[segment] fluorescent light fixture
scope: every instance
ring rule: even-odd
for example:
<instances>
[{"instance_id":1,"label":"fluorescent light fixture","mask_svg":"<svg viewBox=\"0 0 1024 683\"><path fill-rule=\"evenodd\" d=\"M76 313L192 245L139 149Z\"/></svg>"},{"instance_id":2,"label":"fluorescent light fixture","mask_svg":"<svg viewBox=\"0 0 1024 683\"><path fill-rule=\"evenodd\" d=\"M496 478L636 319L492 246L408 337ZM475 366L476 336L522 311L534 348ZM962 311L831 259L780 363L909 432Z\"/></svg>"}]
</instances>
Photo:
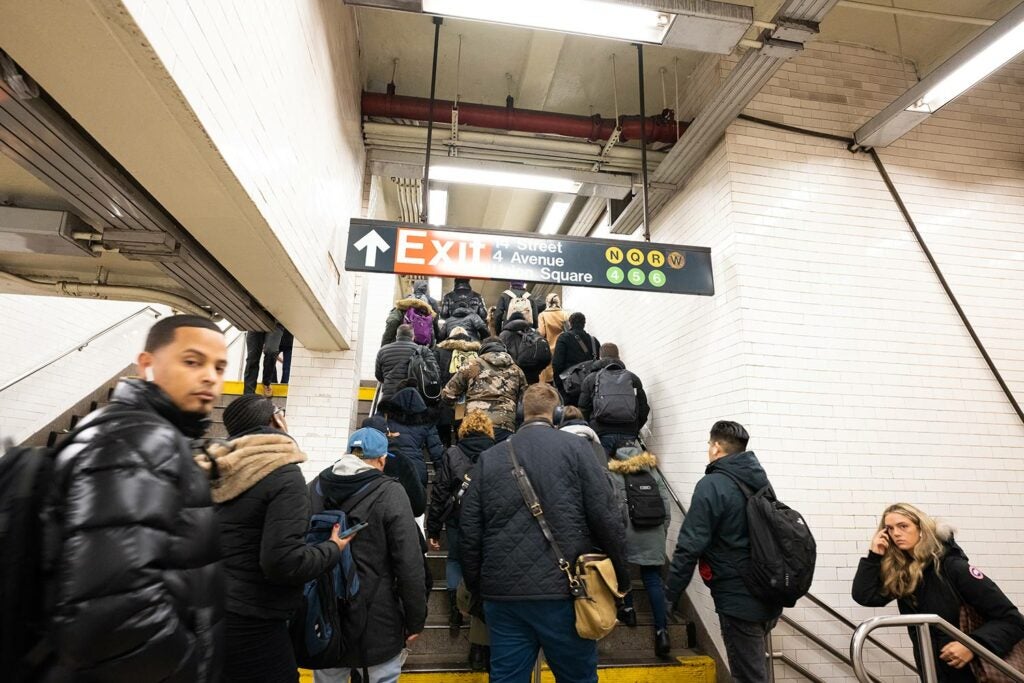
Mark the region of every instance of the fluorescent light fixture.
<instances>
[{"instance_id":1,"label":"fluorescent light fixture","mask_svg":"<svg viewBox=\"0 0 1024 683\"><path fill-rule=\"evenodd\" d=\"M934 112L988 76L1024 50L1024 21L1006 33L936 84L916 102L906 109L912 111L930 113Z\"/></svg>"},{"instance_id":2,"label":"fluorescent light fixture","mask_svg":"<svg viewBox=\"0 0 1024 683\"><path fill-rule=\"evenodd\" d=\"M564 177L524 172L524 173L444 165L430 167L430 180L454 183L482 185L525 189L556 193L577 193L583 184Z\"/></svg>"},{"instance_id":3,"label":"fluorescent light fixture","mask_svg":"<svg viewBox=\"0 0 1024 683\"><path fill-rule=\"evenodd\" d=\"M432 276L427 278L429 295L434 298L440 300L442 297L442 287L443 279L440 277Z\"/></svg>"},{"instance_id":4,"label":"fluorescent light fixture","mask_svg":"<svg viewBox=\"0 0 1024 683\"><path fill-rule=\"evenodd\" d=\"M858 147L885 147L901 137L948 103L987 77L1024 50L1024 3L1021 3L918 83L909 89L895 101L857 130L854 136Z\"/></svg>"},{"instance_id":5,"label":"fluorescent light fixture","mask_svg":"<svg viewBox=\"0 0 1024 683\"><path fill-rule=\"evenodd\" d=\"M637 5L619 4L602 0L422 0L423 13L467 19L654 44L663 43L675 19L675 14Z\"/></svg>"},{"instance_id":6,"label":"fluorescent light fixture","mask_svg":"<svg viewBox=\"0 0 1024 683\"><path fill-rule=\"evenodd\" d=\"M441 226L447 224L448 202L448 193L447 189L442 188L440 189L430 189L428 195L428 222L430 225Z\"/></svg>"},{"instance_id":7,"label":"fluorescent light fixture","mask_svg":"<svg viewBox=\"0 0 1024 683\"><path fill-rule=\"evenodd\" d=\"M552 235L557 234L574 200L574 196L570 195L557 195L552 198L549 204L538 229L539 233L545 235Z\"/></svg>"}]
</instances>

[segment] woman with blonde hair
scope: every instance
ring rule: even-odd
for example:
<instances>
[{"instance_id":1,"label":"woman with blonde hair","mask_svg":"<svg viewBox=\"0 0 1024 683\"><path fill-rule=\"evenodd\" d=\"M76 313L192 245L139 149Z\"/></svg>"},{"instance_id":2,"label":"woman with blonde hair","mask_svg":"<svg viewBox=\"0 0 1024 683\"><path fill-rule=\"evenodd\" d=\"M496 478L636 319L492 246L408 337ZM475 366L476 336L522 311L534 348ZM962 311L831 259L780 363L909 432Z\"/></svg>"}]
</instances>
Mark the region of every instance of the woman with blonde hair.
<instances>
[{"instance_id":1,"label":"woman with blonde hair","mask_svg":"<svg viewBox=\"0 0 1024 683\"><path fill-rule=\"evenodd\" d=\"M966 555L953 538L953 528L938 523L916 507L905 503L897 503L886 508L876 533L872 539L867 557L861 558L853 585L852 596L857 603L871 607L881 607L896 599L900 614L936 614L955 626L961 623L961 607L972 608L984 622L969 634L996 654L1004 658L1024 636L1024 617L992 580L970 564ZM974 683L977 679L970 665L975 658L972 651L940 630L931 627L938 679L942 683ZM922 654L912 631L915 658L919 671L923 671Z\"/></svg>"},{"instance_id":2,"label":"woman with blonde hair","mask_svg":"<svg viewBox=\"0 0 1024 683\"><path fill-rule=\"evenodd\" d=\"M540 335L546 339L553 355L558 337L562 332L567 331L569 313L561 308L560 296L553 292L547 295L545 299L546 308L539 315L537 328ZM554 372L550 363L540 374L540 382L551 384L554 380Z\"/></svg>"}]
</instances>

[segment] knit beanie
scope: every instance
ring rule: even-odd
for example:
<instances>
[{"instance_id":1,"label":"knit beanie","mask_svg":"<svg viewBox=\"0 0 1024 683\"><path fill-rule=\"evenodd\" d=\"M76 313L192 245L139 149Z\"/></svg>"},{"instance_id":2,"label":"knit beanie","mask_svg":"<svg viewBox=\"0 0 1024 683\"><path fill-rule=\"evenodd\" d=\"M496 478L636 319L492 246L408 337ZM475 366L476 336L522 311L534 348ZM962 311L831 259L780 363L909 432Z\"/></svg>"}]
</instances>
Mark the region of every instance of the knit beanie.
<instances>
[{"instance_id":1,"label":"knit beanie","mask_svg":"<svg viewBox=\"0 0 1024 683\"><path fill-rule=\"evenodd\" d=\"M239 397L229 404L224 411L223 416L224 425L230 437L234 437L257 428L269 426L276 407L270 399L254 394L248 394Z\"/></svg>"}]
</instances>

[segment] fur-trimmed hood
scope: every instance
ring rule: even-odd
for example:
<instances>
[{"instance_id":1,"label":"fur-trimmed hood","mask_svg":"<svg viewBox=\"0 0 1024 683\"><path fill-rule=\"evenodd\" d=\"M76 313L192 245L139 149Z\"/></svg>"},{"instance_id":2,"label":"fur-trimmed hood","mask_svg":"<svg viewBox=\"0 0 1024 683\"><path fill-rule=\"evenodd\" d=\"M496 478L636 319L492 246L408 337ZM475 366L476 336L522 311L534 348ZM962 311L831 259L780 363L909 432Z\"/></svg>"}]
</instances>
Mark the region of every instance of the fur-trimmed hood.
<instances>
[{"instance_id":1,"label":"fur-trimmed hood","mask_svg":"<svg viewBox=\"0 0 1024 683\"><path fill-rule=\"evenodd\" d=\"M229 442L215 442L204 451L195 455L195 461L210 478L211 495L213 502L218 504L232 500L259 483L265 477L281 467L306 461L308 456L301 452L293 439L281 431L243 436Z\"/></svg>"},{"instance_id":2,"label":"fur-trimmed hood","mask_svg":"<svg viewBox=\"0 0 1024 683\"><path fill-rule=\"evenodd\" d=\"M480 342L469 340L467 335L466 339L450 338L437 344L438 348L449 350L456 350L466 352L479 352L480 346Z\"/></svg>"},{"instance_id":3,"label":"fur-trimmed hood","mask_svg":"<svg viewBox=\"0 0 1024 683\"><path fill-rule=\"evenodd\" d=\"M657 461L655 456L648 452L643 452L623 460L612 458L608 463L608 467L610 471L620 474L634 474L643 471L647 471L651 470L657 466Z\"/></svg>"},{"instance_id":4,"label":"fur-trimmed hood","mask_svg":"<svg viewBox=\"0 0 1024 683\"><path fill-rule=\"evenodd\" d=\"M433 316L436 314L433 308L429 303L413 297L408 297L397 300L395 303L395 308L404 311L410 308L414 308L423 313Z\"/></svg>"}]
</instances>

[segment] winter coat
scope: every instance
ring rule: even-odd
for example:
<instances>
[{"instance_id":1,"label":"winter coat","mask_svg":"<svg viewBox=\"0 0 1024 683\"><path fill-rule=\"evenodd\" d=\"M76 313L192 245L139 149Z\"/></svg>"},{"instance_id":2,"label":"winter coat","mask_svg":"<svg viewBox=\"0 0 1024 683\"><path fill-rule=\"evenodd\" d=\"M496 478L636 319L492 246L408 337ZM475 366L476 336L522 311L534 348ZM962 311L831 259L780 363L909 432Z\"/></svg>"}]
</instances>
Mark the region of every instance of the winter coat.
<instances>
[{"instance_id":1,"label":"winter coat","mask_svg":"<svg viewBox=\"0 0 1024 683\"><path fill-rule=\"evenodd\" d=\"M287 620L300 604L303 584L321 574L340 560L340 549L331 541L306 546L305 537L310 517L310 505L306 484L298 464L307 459L287 434L268 427L235 438L229 446L214 444L195 456L196 463L212 477L214 473L212 459L216 464L216 477L211 480L211 491L220 531L221 549L227 582L226 609L232 613L265 620Z\"/></svg>"},{"instance_id":2,"label":"winter coat","mask_svg":"<svg viewBox=\"0 0 1024 683\"><path fill-rule=\"evenodd\" d=\"M701 577L709 587L718 613L749 621L766 621L779 617L782 609L765 603L750 595L741 576L749 562L750 542L746 514L746 498L736 482L724 472L729 472L753 490L758 490L769 484L767 476L752 450L722 457L710 463L695 487L690 506L679 533L667 584L667 595L670 605L675 604L685 589L699 560Z\"/></svg>"},{"instance_id":3,"label":"winter coat","mask_svg":"<svg viewBox=\"0 0 1024 683\"><path fill-rule=\"evenodd\" d=\"M54 606L47 616L53 654L47 660L48 673L32 680L85 681L157 680L174 683L219 681L223 654L221 644L224 587L217 526L207 478L195 464L189 439L200 438L209 421L179 410L156 384L131 378L117 384L110 404L84 418L73 440L63 447L56 461L53 486L45 501L43 515L46 538L56 539L50 589ZM101 416L118 415L90 427Z\"/></svg>"},{"instance_id":4,"label":"winter coat","mask_svg":"<svg viewBox=\"0 0 1024 683\"><path fill-rule=\"evenodd\" d=\"M552 363L555 384L561 393L562 389L560 374L574 365L587 360L597 360L600 346L600 342L582 329L573 329L558 336L553 354Z\"/></svg>"},{"instance_id":5,"label":"winter coat","mask_svg":"<svg viewBox=\"0 0 1024 683\"><path fill-rule=\"evenodd\" d=\"M366 624L361 629L345 622L343 629L346 654L342 662L343 667L373 666L387 661L402 653L407 636L423 631L427 611L424 563L419 531L403 489L398 483L351 454L345 454L330 468L324 470L318 477L325 509L344 508L345 501L368 483L384 479L380 485L348 511L352 519L369 523L350 545L360 581L359 599L368 607Z\"/></svg>"},{"instance_id":6,"label":"winter coat","mask_svg":"<svg viewBox=\"0 0 1024 683\"><path fill-rule=\"evenodd\" d=\"M607 461L608 476L626 528L626 537L627 559L631 563L643 566L654 566L661 567L666 561L665 551L668 528L671 518L672 502L663 478L656 469L657 461L653 454L646 452L634 454L621 451ZM639 472L649 472L657 484L660 496L665 509L666 519L664 525L651 528L638 529L634 527L629 516L626 486L626 475L635 474Z\"/></svg>"},{"instance_id":7,"label":"winter coat","mask_svg":"<svg viewBox=\"0 0 1024 683\"><path fill-rule=\"evenodd\" d=\"M461 488L464 476L477 462L481 453L495 444L493 438L483 434L471 434L462 439L446 451L440 467L436 473L432 486L429 512L426 524L428 538L438 539L444 525L459 527L459 514L457 510L448 520L442 521L440 517L450 500ZM449 548L449 558L457 559L458 548Z\"/></svg>"},{"instance_id":8,"label":"winter coat","mask_svg":"<svg viewBox=\"0 0 1024 683\"><path fill-rule=\"evenodd\" d=\"M523 372L513 361L502 345L493 343L482 346L480 357L473 360L455 374L442 390L444 401L454 402L462 395L466 395L466 411L481 410L487 412L495 427L511 431L515 431L516 409L527 386L526 378Z\"/></svg>"},{"instance_id":9,"label":"winter coat","mask_svg":"<svg viewBox=\"0 0 1024 683\"><path fill-rule=\"evenodd\" d=\"M392 449L390 453L391 457L387 458L385 462L384 474L389 477L397 479L407 493L414 516L418 517L424 514L427 504L425 486L420 480L420 474L412 459ZM360 427L370 427L387 434L386 418L382 415L375 415L364 419ZM314 507L316 507L316 497L323 494L313 489Z\"/></svg>"},{"instance_id":10,"label":"winter coat","mask_svg":"<svg viewBox=\"0 0 1024 683\"><path fill-rule=\"evenodd\" d=\"M381 401L386 401L400 389L400 385L408 378L409 362L412 357L420 352L421 347L411 340L403 339L395 341L384 346L378 351L375 368L375 378L381 383L380 387ZM430 352L428 362L436 362L436 357Z\"/></svg>"},{"instance_id":11,"label":"winter coat","mask_svg":"<svg viewBox=\"0 0 1024 683\"><path fill-rule=\"evenodd\" d=\"M573 434L586 440L588 444L593 451L597 462L602 469L607 467L608 457L604 448L601 444L598 436L588 424L582 420L572 420L561 423L560 430Z\"/></svg>"},{"instance_id":12,"label":"winter coat","mask_svg":"<svg viewBox=\"0 0 1024 683\"><path fill-rule=\"evenodd\" d=\"M435 349L440 371L440 380L441 386L446 385L453 375L469 360L477 356L480 347L480 343L471 339L467 334L456 333L456 335L449 337L437 345ZM442 401L437 407L438 411L438 427L451 429L451 425L456 421L454 406Z\"/></svg>"},{"instance_id":13,"label":"winter coat","mask_svg":"<svg viewBox=\"0 0 1024 683\"><path fill-rule=\"evenodd\" d=\"M569 312L555 306L547 308L539 314L538 331L548 342L553 356L558 337L564 332L568 325ZM540 373L540 381L551 384L554 380L554 370L550 364Z\"/></svg>"},{"instance_id":14,"label":"winter coat","mask_svg":"<svg viewBox=\"0 0 1024 683\"><path fill-rule=\"evenodd\" d=\"M515 363L523 370L529 384L538 383L540 371L544 368L531 365L526 367L521 362L520 355L528 332L533 328L523 319L517 319L506 322L499 337Z\"/></svg>"},{"instance_id":15,"label":"winter coat","mask_svg":"<svg viewBox=\"0 0 1024 683\"><path fill-rule=\"evenodd\" d=\"M452 291L444 295L441 305L440 314L446 321L450 318L455 316L456 309L464 307L486 322L487 311L482 297L470 287L469 282L457 279Z\"/></svg>"},{"instance_id":16,"label":"winter coat","mask_svg":"<svg viewBox=\"0 0 1024 683\"><path fill-rule=\"evenodd\" d=\"M625 532L604 473L594 460L591 449L578 437L558 430L545 420L526 422L514 436L482 453L475 469L475 477L463 499L460 520L461 562L467 587L487 600L537 600L570 599L568 582L538 524L528 509L513 477L509 448L514 445L517 459L527 473L543 509L545 518L568 561L573 563L579 555L600 550L612 559L620 587L628 590L630 579L625 553Z\"/></svg>"},{"instance_id":17,"label":"winter coat","mask_svg":"<svg viewBox=\"0 0 1024 683\"><path fill-rule=\"evenodd\" d=\"M1024 617L993 581L976 568L971 566L965 553L956 543L949 527L939 527L939 538L944 541L944 553L941 560L941 572L936 572L933 563L926 567L922 578L913 595L896 600L900 614L936 614L958 628L960 607L963 601L976 610L986 622L969 634L1000 657L1007 655L1016 643L1024 637ZM860 560L853 584L852 597L858 604L869 607L883 607L894 599L883 592L881 570L883 556L869 551L868 555ZM972 683L976 680L969 665L958 671L938 658L938 653L952 639L936 627L930 626L938 679L942 683ZM914 656L919 670L923 670L919 646L913 628L908 628L914 648Z\"/></svg>"},{"instance_id":18,"label":"winter coat","mask_svg":"<svg viewBox=\"0 0 1024 683\"><path fill-rule=\"evenodd\" d=\"M495 326L500 331L508 319L508 309L511 299L507 291L513 291L517 296L522 296L528 291L524 289L510 288L505 291L504 290L496 305L495 320ZM537 328L539 319L539 315L545 308L545 304L539 301L531 294L529 298L532 312L532 318L531 327Z\"/></svg>"},{"instance_id":19,"label":"winter coat","mask_svg":"<svg viewBox=\"0 0 1024 683\"><path fill-rule=\"evenodd\" d=\"M451 331L458 327L464 328L469 338L475 341L479 341L489 336L489 330L485 321L481 316L466 306L462 306L454 309L450 317L446 318L442 331L442 339L449 338Z\"/></svg>"},{"instance_id":20,"label":"winter coat","mask_svg":"<svg viewBox=\"0 0 1024 683\"><path fill-rule=\"evenodd\" d=\"M425 487L427 480L427 471L424 453L426 449L430 461L437 465L443 455L443 447L436 429L436 414L428 408L416 389L409 387L399 391L391 398L379 404L377 417L384 416L384 423L381 428L379 418L368 425L385 433L389 439L389 451L403 454L414 464L421 482Z\"/></svg>"},{"instance_id":21,"label":"winter coat","mask_svg":"<svg viewBox=\"0 0 1024 683\"><path fill-rule=\"evenodd\" d=\"M649 417L650 409L645 391L641 380L633 373L625 369L625 365L619 359L600 359L594 364L591 374L586 377L583 383L579 401L579 407L589 419L595 403L597 384L602 370L606 371L605 376L609 373L624 372L631 376L632 384L636 394L637 406L637 419L629 423L612 423L591 419L590 424L598 435L609 434L628 434L633 437L638 436L641 429Z\"/></svg>"},{"instance_id":22,"label":"winter coat","mask_svg":"<svg viewBox=\"0 0 1024 683\"><path fill-rule=\"evenodd\" d=\"M433 317L433 331L435 340L441 336L438 321L437 312L428 301L421 300L412 295L395 302L394 308L390 311L386 320L386 325L381 343L382 347L396 341L398 327L403 324L406 311L410 308L414 308Z\"/></svg>"}]
</instances>

